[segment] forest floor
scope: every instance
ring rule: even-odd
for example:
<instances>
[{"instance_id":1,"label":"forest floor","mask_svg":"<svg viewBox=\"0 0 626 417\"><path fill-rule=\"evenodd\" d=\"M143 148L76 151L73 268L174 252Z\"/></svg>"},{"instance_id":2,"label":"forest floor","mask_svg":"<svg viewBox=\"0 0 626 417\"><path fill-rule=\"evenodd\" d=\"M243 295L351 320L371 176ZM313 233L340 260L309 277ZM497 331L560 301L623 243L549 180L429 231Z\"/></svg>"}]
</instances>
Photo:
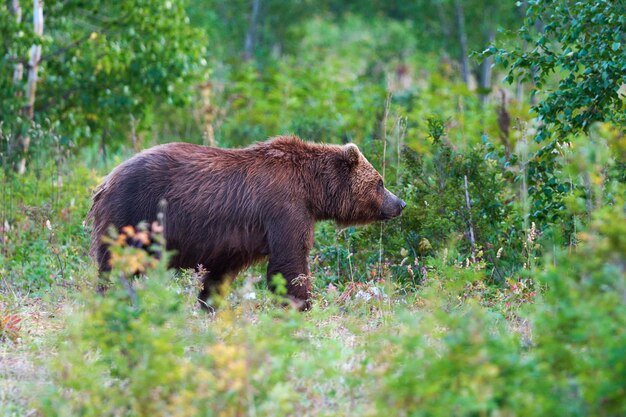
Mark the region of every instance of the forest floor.
<instances>
[{"instance_id":1,"label":"forest floor","mask_svg":"<svg viewBox=\"0 0 626 417\"><path fill-rule=\"evenodd\" d=\"M15 327L18 332L16 340L0 342L0 417L21 417L42 415L39 409L41 398L48 394L54 383L50 364L56 361L60 340L86 305L84 298L87 290L57 286L51 288L45 297L6 297L0 303L0 311L11 311L11 316L20 318ZM315 306L315 312L300 313L304 323L316 329L306 335L311 346L321 346L331 343L343 356L342 370L349 372L358 367L365 354L362 350L367 342L367 337L388 324L393 314L390 309L392 304L406 304L406 299L378 299L365 296L366 291L355 297L355 290L340 295L333 288L326 294L317 294L319 304ZM218 314L206 313L196 305L193 289L184 289L182 293L186 323L191 332L201 332L232 325L242 325L239 330L257 326L259 316L265 316L280 308L266 290L256 291L252 299L243 301L240 293L235 304L246 305L235 320L227 314L225 319ZM296 415L342 415L354 413L364 405L357 404L362 395L351 388L343 387L341 378L317 383L316 391L334 392L332 398L317 394L308 395L307 408L299 410ZM344 390L350 390L350 402L343 401L340 394ZM419 314L420 306L414 305L408 309L414 314ZM190 343L187 347L191 352L201 348ZM326 299L330 293L331 305Z\"/></svg>"},{"instance_id":2,"label":"forest floor","mask_svg":"<svg viewBox=\"0 0 626 417\"><path fill-rule=\"evenodd\" d=\"M36 415L36 411L33 407L33 402L36 398L34 393L41 392L49 381L49 375L45 363L54 353L54 349L50 344L50 336L57 332L64 327L65 316L63 312L64 306L63 302L55 302L45 301L40 298L25 297L14 304L10 307L2 306L2 311L11 311L13 315L19 318L19 336L12 342L0 343L0 411L0 416L25 416Z\"/></svg>"}]
</instances>

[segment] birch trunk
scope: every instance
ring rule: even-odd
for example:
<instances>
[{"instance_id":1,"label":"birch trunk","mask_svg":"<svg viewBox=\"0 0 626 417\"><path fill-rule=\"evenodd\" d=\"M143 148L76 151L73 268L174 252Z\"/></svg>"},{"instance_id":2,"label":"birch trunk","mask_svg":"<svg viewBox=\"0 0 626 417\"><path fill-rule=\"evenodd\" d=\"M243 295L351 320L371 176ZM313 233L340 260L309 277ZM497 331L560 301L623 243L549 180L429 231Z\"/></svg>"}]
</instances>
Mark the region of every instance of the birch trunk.
<instances>
[{"instance_id":1,"label":"birch trunk","mask_svg":"<svg viewBox=\"0 0 626 417\"><path fill-rule=\"evenodd\" d=\"M472 257L472 261L476 262L475 261L475 238L473 225L471 211L471 200L469 195L469 191L468 180L467 175L464 175L464 189L465 193L466 205L468 213L469 236L471 247Z\"/></svg>"},{"instance_id":2,"label":"birch trunk","mask_svg":"<svg viewBox=\"0 0 626 417\"><path fill-rule=\"evenodd\" d=\"M24 66L19 55L12 56L16 62L13 73L12 81L15 88L15 98L19 101L22 94L21 84L23 77ZM18 132L14 138L11 138L8 144L8 156L12 162L14 153L18 153L20 147L21 149L22 135ZM18 26L22 23L22 9L19 0L12 0L9 4L9 12L13 15ZM17 172L19 165L15 165L14 168Z\"/></svg>"},{"instance_id":3,"label":"birch trunk","mask_svg":"<svg viewBox=\"0 0 626 417\"><path fill-rule=\"evenodd\" d=\"M34 116L34 107L35 103L39 64L41 59L41 53L42 49L41 45L33 44L30 49L28 67L28 75L26 93L26 103L23 109L23 114L31 121ZM43 35L44 26L43 5L43 0L33 0L33 30L35 35L39 37ZM30 144L30 136L27 134L21 134L19 140L22 155L17 165L16 169L19 174L24 174L26 170L26 157ZM13 0L15 4L19 1Z\"/></svg>"},{"instance_id":4,"label":"birch trunk","mask_svg":"<svg viewBox=\"0 0 626 417\"><path fill-rule=\"evenodd\" d=\"M42 49L41 45L33 44L30 50L30 56L28 66L27 102L24 113L31 119L33 118L37 84L38 78L38 72ZM44 24L43 9L43 0L33 0L33 16L34 34L40 37L43 35Z\"/></svg>"},{"instance_id":5,"label":"birch trunk","mask_svg":"<svg viewBox=\"0 0 626 417\"><path fill-rule=\"evenodd\" d=\"M14 16L17 24L19 25L22 20L22 11L21 6L19 0L11 0L10 11ZM23 66L22 62L17 62L14 69L13 80L14 85L18 85L21 81L23 77Z\"/></svg>"}]
</instances>

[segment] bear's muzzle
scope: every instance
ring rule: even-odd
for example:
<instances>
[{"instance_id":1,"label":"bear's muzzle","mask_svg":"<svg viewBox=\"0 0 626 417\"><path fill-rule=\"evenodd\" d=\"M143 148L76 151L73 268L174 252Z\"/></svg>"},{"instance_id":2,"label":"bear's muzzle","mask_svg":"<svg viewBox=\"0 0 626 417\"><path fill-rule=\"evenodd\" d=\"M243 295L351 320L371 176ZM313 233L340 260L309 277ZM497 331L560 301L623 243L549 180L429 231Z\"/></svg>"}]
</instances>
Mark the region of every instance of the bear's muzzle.
<instances>
[{"instance_id":1,"label":"bear's muzzle","mask_svg":"<svg viewBox=\"0 0 626 417\"><path fill-rule=\"evenodd\" d=\"M406 202L401 199L389 191L390 190L385 189L385 196L383 204L381 211L381 220L388 220L397 217L401 214L403 210L406 206Z\"/></svg>"}]
</instances>

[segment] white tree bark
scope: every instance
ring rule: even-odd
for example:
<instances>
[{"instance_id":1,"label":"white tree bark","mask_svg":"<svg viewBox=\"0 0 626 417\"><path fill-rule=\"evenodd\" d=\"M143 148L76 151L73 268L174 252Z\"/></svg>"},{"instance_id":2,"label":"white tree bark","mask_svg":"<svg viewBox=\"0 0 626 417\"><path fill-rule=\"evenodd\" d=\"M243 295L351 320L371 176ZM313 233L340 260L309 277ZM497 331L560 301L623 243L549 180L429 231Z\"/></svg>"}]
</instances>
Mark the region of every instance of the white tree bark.
<instances>
[{"instance_id":1,"label":"white tree bark","mask_svg":"<svg viewBox=\"0 0 626 417\"><path fill-rule=\"evenodd\" d=\"M471 202L469 194L468 180L467 175L464 175L464 187L465 193L466 205L468 212L469 235L472 253L472 261L475 261L475 238L473 225L471 211Z\"/></svg>"},{"instance_id":2,"label":"white tree bark","mask_svg":"<svg viewBox=\"0 0 626 417\"><path fill-rule=\"evenodd\" d=\"M11 0L10 10L12 14L13 14L18 25L22 22L22 11L21 6L19 0ZM19 57L15 57L18 61L15 66L14 71L13 78L13 82L15 85L19 84L23 77L23 64L19 61Z\"/></svg>"},{"instance_id":3,"label":"white tree bark","mask_svg":"<svg viewBox=\"0 0 626 417\"><path fill-rule=\"evenodd\" d=\"M16 62L14 69L12 81L15 87L15 97L19 100L22 95L21 84L23 78L24 66L19 55L15 55L14 58ZM22 23L22 8L19 0L11 0L9 5L10 11L13 15L18 26ZM18 133L9 143L9 153L11 156L16 149L21 149L23 141L22 134ZM19 172L23 170L21 161L15 166L15 170Z\"/></svg>"},{"instance_id":4,"label":"white tree bark","mask_svg":"<svg viewBox=\"0 0 626 417\"><path fill-rule=\"evenodd\" d=\"M26 93L26 103L23 109L23 113L28 119L32 120L34 116L34 109L38 76L38 72L42 49L41 45L33 44L30 49L28 67L28 75ZM35 35L39 37L43 36L44 25L43 4L43 0L33 0L33 30ZM26 158L29 148L31 139L29 134L19 134L19 142L22 156L16 166L16 170L20 175L26 173ZM14 4L19 0L13 0Z\"/></svg>"},{"instance_id":5,"label":"white tree bark","mask_svg":"<svg viewBox=\"0 0 626 417\"><path fill-rule=\"evenodd\" d=\"M25 114L32 119L34 115L34 108L38 76L38 72L42 49L41 45L33 44L30 50L30 56L28 66L27 102L25 109ZM33 0L33 24L34 34L40 37L43 35L44 26L43 5L43 0Z\"/></svg>"}]
</instances>

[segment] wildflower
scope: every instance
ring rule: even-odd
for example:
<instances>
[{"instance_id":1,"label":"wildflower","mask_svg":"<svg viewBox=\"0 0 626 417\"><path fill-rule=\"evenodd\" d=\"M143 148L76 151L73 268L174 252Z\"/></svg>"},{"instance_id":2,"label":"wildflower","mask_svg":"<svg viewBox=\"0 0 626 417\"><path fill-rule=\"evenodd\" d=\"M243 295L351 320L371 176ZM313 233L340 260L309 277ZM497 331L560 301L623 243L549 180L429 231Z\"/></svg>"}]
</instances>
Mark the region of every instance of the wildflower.
<instances>
[{"instance_id":1,"label":"wildflower","mask_svg":"<svg viewBox=\"0 0 626 417\"><path fill-rule=\"evenodd\" d=\"M150 240L148 232L144 231L139 231L135 236L135 240L141 243L142 245L147 246L151 244L151 240Z\"/></svg>"},{"instance_id":2,"label":"wildflower","mask_svg":"<svg viewBox=\"0 0 626 417\"><path fill-rule=\"evenodd\" d=\"M154 221L151 226L153 234L154 233L163 233L164 228L163 227L159 222L155 221Z\"/></svg>"},{"instance_id":3,"label":"wildflower","mask_svg":"<svg viewBox=\"0 0 626 417\"><path fill-rule=\"evenodd\" d=\"M369 289L370 294L377 298L381 298L383 294L380 288L372 286Z\"/></svg>"},{"instance_id":4,"label":"wildflower","mask_svg":"<svg viewBox=\"0 0 626 417\"><path fill-rule=\"evenodd\" d=\"M529 230L528 237L527 236L528 243L532 243L536 238L537 236L537 232L535 222L532 222L531 225L531 229Z\"/></svg>"},{"instance_id":5,"label":"wildflower","mask_svg":"<svg viewBox=\"0 0 626 417\"><path fill-rule=\"evenodd\" d=\"M133 237L135 234L135 230L133 226L127 225L128 226L124 226L121 230L121 233L124 234L129 237Z\"/></svg>"},{"instance_id":6,"label":"wildflower","mask_svg":"<svg viewBox=\"0 0 626 417\"><path fill-rule=\"evenodd\" d=\"M372 295L368 292L361 290L360 290L356 293L355 298L357 299L361 299L365 301L368 301L372 299Z\"/></svg>"}]
</instances>

